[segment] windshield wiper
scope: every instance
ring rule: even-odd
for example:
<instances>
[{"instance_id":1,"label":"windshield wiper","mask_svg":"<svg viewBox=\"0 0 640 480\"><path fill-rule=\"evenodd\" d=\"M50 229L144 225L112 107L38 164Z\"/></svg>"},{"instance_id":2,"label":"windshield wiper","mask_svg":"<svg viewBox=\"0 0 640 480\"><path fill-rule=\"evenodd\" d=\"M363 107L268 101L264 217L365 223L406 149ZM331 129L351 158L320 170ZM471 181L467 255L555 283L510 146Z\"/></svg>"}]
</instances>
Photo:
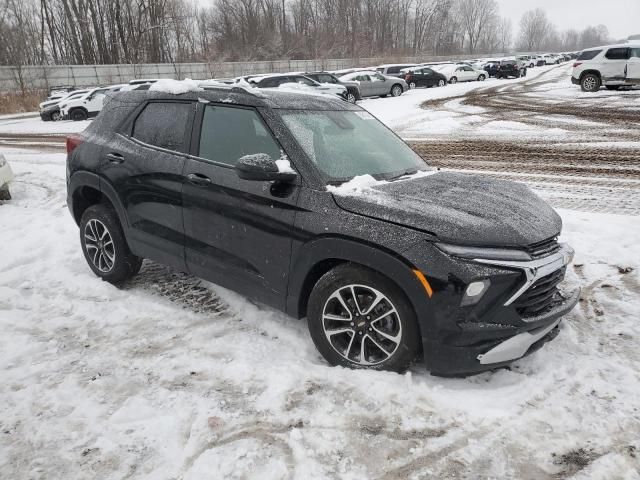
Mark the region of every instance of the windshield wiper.
<instances>
[{"instance_id":1,"label":"windshield wiper","mask_svg":"<svg viewBox=\"0 0 640 480\"><path fill-rule=\"evenodd\" d=\"M389 181L391 181L399 179L405 176L412 175L416 174L419 171L416 169L408 169L403 172L394 176L388 178Z\"/></svg>"}]
</instances>

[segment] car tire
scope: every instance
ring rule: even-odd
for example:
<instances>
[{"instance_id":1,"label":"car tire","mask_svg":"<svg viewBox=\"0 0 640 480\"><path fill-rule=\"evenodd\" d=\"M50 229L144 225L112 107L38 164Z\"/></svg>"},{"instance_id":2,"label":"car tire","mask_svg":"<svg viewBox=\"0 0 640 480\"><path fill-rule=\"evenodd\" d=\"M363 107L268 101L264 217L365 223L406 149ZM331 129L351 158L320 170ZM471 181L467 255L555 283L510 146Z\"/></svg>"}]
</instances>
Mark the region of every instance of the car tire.
<instances>
[{"instance_id":1,"label":"car tire","mask_svg":"<svg viewBox=\"0 0 640 480\"><path fill-rule=\"evenodd\" d=\"M337 266L319 279L310 295L307 313L309 330L313 341L321 355L332 365L358 369L363 368L404 372L418 356L421 348L420 333L415 313L406 296L398 286L382 274L361 266L348 263ZM346 329L338 333L327 333L339 329Z\"/></svg>"},{"instance_id":2,"label":"car tire","mask_svg":"<svg viewBox=\"0 0 640 480\"><path fill-rule=\"evenodd\" d=\"M453 76L455 77L452 77L449 81L450 84L456 84L458 80L457 81L457 77Z\"/></svg>"},{"instance_id":3,"label":"car tire","mask_svg":"<svg viewBox=\"0 0 640 480\"><path fill-rule=\"evenodd\" d=\"M55 111L51 113L50 116L51 121L57 121L61 120L61 115L59 111Z\"/></svg>"},{"instance_id":4,"label":"car tire","mask_svg":"<svg viewBox=\"0 0 640 480\"><path fill-rule=\"evenodd\" d=\"M442 79L441 78L438 82L437 86L440 87L444 87L446 85L446 81Z\"/></svg>"},{"instance_id":5,"label":"car tire","mask_svg":"<svg viewBox=\"0 0 640 480\"><path fill-rule=\"evenodd\" d=\"M411 82L410 84L409 82L409 89L415 89L417 87L415 82Z\"/></svg>"},{"instance_id":6,"label":"car tire","mask_svg":"<svg viewBox=\"0 0 640 480\"><path fill-rule=\"evenodd\" d=\"M142 259L134 255L130 250L125 238L123 230L117 215L111 206L104 204L95 204L86 209L82 216L80 223L80 237L82 249L86 260L94 274L103 280L113 284L118 285L139 272L142 264Z\"/></svg>"},{"instance_id":7,"label":"car tire","mask_svg":"<svg viewBox=\"0 0 640 480\"><path fill-rule=\"evenodd\" d=\"M353 93L349 92L348 91L346 98L346 100L350 103L355 104L356 102L356 97Z\"/></svg>"},{"instance_id":8,"label":"car tire","mask_svg":"<svg viewBox=\"0 0 640 480\"><path fill-rule=\"evenodd\" d=\"M0 201L8 201L12 199L9 189L8 185L5 185L0 187Z\"/></svg>"},{"instance_id":9,"label":"car tire","mask_svg":"<svg viewBox=\"0 0 640 480\"><path fill-rule=\"evenodd\" d=\"M485 75L479 75L478 79L476 80L480 82L485 81L486 78Z\"/></svg>"},{"instance_id":10,"label":"car tire","mask_svg":"<svg viewBox=\"0 0 640 480\"><path fill-rule=\"evenodd\" d=\"M400 84L396 84L394 85L393 85L390 91L391 96L394 97L398 97L402 95L403 91L403 89L401 85Z\"/></svg>"},{"instance_id":11,"label":"car tire","mask_svg":"<svg viewBox=\"0 0 640 480\"><path fill-rule=\"evenodd\" d=\"M69 113L69 117L74 121L82 121L87 119L88 117L87 112L83 109L79 108L73 110Z\"/></svg>"},{"instance_id":12,"label":"car tire","mask_svg":"<svg viewBox=\"0 0 640 480\"><path fill-rule=\"evenodd\" d=\"M601 85L601 80L598 74L592 73L588 73L582 77L580 83L582 91L591 93L596 92L600 89Z\"/></svg>"}]
</instances>

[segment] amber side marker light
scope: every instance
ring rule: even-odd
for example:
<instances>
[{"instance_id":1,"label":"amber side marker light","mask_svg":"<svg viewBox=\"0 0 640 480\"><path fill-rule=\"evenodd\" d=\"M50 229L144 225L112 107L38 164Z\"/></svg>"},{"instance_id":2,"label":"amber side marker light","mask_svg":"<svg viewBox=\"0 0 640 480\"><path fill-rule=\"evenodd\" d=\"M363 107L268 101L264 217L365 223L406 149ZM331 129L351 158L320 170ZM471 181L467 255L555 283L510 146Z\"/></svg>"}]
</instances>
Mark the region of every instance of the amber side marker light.
<instances>
[{"instance_id":1,"label":"amber side marker light","mask_svg":"<svg viewBox=\"0 0 640 480\"><path fill-rule=\"evenodd\" d=\"M428 281L424 275L420 270L414 269L413 272L423 286L429 298L431 298L433 294L433 291L431 286Z\"/></svg>"}]
</instances>

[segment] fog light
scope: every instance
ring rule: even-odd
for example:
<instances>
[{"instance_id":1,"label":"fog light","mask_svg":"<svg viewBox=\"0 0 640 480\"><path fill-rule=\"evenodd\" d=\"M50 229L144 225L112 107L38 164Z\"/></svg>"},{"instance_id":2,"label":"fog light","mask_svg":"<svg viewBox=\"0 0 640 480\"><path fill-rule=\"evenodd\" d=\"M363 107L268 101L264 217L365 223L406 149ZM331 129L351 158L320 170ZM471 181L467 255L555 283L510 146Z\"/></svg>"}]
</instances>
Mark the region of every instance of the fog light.
<instances>
[{"instance_id":1,"label":"fog light","mask_svg":"<svg viewBox=\"0 0 640 480\"><path fill-rule=\"evenodd\" d=\"M463 306L476 304L482 297L490 285L490 281L487 279L480 281L476 281L469 284L466 289L461 304Z\"/></svg>"}]
</instances>

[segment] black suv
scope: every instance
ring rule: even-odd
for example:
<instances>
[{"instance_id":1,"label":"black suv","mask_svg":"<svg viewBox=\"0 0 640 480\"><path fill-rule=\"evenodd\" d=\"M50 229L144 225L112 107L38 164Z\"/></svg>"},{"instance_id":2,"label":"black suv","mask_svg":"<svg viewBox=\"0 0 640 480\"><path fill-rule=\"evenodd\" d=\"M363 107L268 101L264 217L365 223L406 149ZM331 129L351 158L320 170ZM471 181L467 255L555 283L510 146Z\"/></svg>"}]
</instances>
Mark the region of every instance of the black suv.
<instances>
[{"instance_id":1,"label":"black suv","mask_svg":"<svg viewBox=\"0 0 640 480\"><path fill-rule=\"evenodd\" d=\"M497 79L513 77L516 78L525 77L527 73L527 69L517 60L502 60L498 66L495 75Z\"/></svg>"},{"instance_id":2,"label":"black suv","mask_svg":"<svg viewBox=\"0 0 640 480\"><path fill-rule=\"evenodd\" d=\"M555 211L523 185L480 176L434 171L403 141L365 110L334 97L222 87L176 95L154 91L122 93L111 98L95 121L81 135L68 137L67 181L69 210L80 228L81 247L92 271L104 280L118 285L138 272L144 257L227 287L298 318L307 317L311 336L320 353L333 365L402 371L421 355L432 373L443 375L468 374L502 366L533 351L555 335L562 316L577 304L579 292L558 288L574 251L556 240L562 223Z\"/></svg>"}]
</instances>

